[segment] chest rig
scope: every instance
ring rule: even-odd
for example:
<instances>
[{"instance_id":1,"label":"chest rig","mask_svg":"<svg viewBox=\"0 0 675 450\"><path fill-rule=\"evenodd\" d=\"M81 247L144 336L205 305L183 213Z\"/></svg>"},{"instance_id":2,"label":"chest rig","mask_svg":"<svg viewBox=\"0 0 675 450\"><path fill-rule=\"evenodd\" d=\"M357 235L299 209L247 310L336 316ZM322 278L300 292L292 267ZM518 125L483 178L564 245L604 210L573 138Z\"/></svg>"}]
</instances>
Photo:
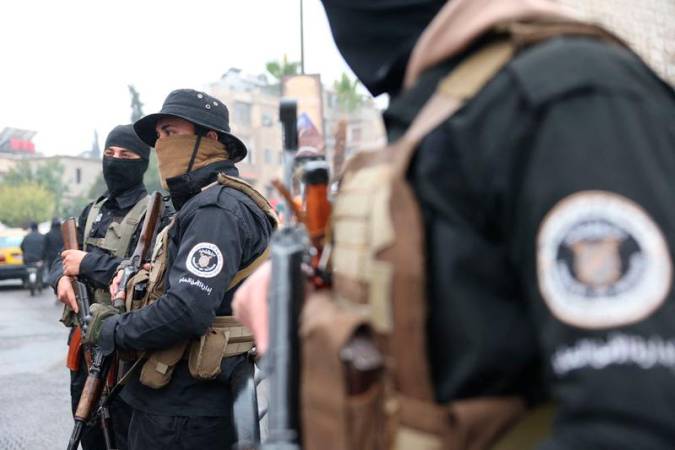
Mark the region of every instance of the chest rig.
<instances>
[{"instance_id":1,"label":"chest rig","mask_svg":"<svg viewBox=\"0 0 675 450\"><path fill-rule=\"evenodd\" d=\"M174 369L181 359L187 359L189 371L193 378L205 381L214 379L221 373L221 359L246 353L252 349L254 344L252 333L232 316L216 316L211 326L204 335L194 340L179 343L167 349L148 353L141 369L140 380L146 386L157 389L164 387L170 382ZM150 271L142 270L130 281L126 295L127 303L127 310L135 310L151 304L160 299L164 292L167 268L169 244L171 239L171 231L175 224L175 218L158 235L152 257L152 266ZM203 188L202 191L211 188L217 184L234 189L246 195L261 209L276 229L278 220L274 210L265 197L243 180L219 173L217 181ZM269 258L269 248L247 265L235 274L227 287L228 291L235 287ZM140 299L134 299L134 287L141 282L147 282L146 294Z\"/></svg>"},{"instance_id":2,"label":"chest rig","mask_svg":"<svg viewBox=\"0 0 675 450\"><path fill-rule=\"evenodd\" d=\"M474 398L443 404L435 403L427 357L425 281L424 230L420 207L406 178L410 163L421 141L439 125L450 118L469 101L522 49L561 35L587 36L621 44L620 40L600 28L586 24L556 19L505 23L493 27L494 40L464 60L438 84L437 89L400 140L380 151L356 154L344 171L332 218L333 253L332 264L334 287L329 299L319 295L309 299L303 312L301 333L303 358L302 393L303 442L306 449L413 449L420 450L443 449L479 450L486 449L528 449L536 440L535 434L544 435L539 415L514 426L526 412L525 402L519 397ZM372 329L386 361L380 381L357 395L349 394L340 355L348 339L364 324Z\"/></svg>"},{"instance_id":3,"label":"chest rig","mask_svg":"<svg viewBox=\"0 0 675 450\"><path fill-rule=\"evenodd\" d=\"M90 236L94 225L99 217L103 204L109 199L104 197L93 203L90 209L85 223L83 249L89 252L91 247L96 247L115 257L124 258L128 256L129 246L134 235L137 229L140 225L147 209L149 198L150 197L146 196L134 205L121 220L113 220L106 231L104 237L100 238L94 238ZM95 302L110 303L110 295L108 289L95 288L93 292Z\"/></svg>"}]
</instances>

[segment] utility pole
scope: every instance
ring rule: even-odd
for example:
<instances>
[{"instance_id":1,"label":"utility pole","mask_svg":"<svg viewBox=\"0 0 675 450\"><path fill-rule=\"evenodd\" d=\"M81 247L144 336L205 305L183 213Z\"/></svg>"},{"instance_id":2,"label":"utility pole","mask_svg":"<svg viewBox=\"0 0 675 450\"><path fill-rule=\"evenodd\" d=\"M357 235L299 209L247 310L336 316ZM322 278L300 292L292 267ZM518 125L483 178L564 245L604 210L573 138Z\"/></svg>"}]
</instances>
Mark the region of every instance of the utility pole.
<instances>
[{"instance_id":1,"label":"utility pole","mask_svg":"<svg viewBox=\"0 0 675 450\"><path fill-rule=\"evenodd\" d=\"M300 37L301 57L300 61L301 65L301 74L305 75L304 60L305 60L304 55L304 29L303 6L303 0L300 0Z\"/></svg>"}]
</instances>

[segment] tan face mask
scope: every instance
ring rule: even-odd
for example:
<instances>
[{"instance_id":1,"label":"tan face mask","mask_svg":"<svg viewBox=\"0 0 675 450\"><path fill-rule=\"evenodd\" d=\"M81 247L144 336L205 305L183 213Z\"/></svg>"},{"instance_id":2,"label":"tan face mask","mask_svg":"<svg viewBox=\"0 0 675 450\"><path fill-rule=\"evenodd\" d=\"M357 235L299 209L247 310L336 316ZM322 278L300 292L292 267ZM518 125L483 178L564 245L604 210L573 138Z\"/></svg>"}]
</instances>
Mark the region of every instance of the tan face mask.
<instances>
[{"instance_id":1,"label":"tan face mask","mask_svg":"<svg viewBox=\"0 0 675 450\"><path fill-rule=\"evenodd\" d=\"M166 180L187 173L198 136L196 135L174 135L156 140L155 146L158 162L159 173L162 187L168 191ZM202 137L199 144L199 147L190 171L193 171L206 166L212 163L229 159L229 156L223 143L206 137Z\"/></svg>"}]
</instances>

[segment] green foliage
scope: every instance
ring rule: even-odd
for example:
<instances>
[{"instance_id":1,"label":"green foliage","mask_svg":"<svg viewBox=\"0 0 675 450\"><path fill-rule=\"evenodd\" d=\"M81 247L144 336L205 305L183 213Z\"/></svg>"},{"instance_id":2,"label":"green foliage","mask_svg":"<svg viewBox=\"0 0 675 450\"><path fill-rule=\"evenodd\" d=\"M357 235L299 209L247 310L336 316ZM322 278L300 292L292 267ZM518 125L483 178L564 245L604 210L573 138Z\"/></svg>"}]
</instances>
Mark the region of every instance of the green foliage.
<instances>
[{"instance_id":1,"label":"green foliage","mask_svg":"<svg viewBox=\"0 0 675 450\"><path fill-rule=\"evenodd\" d=\"M30 221L43 222L50 219L54 214L54 199L55 195L46 188L34 182L23 182L25 183L11 185L7 184L0 185L0 204L3 205L0 209L0 221L6 225L12 227L25 227Z\"/></svg>"},{"instance_id":2,"label":"green foliage","mask_svg":"<svg viewBox=\"0 0 675 450\"><path fill-rule=\"evenodd\" d=\"M68 191L68 186L62 181L62 175L65 169L61 163L55 160L47 160L33 169L27 161L19 161L14 168L10 169L3 179L2 186L18 186L26 184L36 184L53 194L53 212L57 215L61 214L62 203L64 196Z\"/></svg>"},{"instance_id":3,"label":"green foliage","mask_svg":"<svg viewBox=\"0 0 675 450\"><path fill-rule=\"evenodd\" d=\"M271 61L266 64L266 68L267 72L279 82L283 81L284 76L288 76L297 75L300 73L300 62L289 62L285 54L282 61Z\"/></svg>"},{"instance_id":4,"label":"green foliage","mask_svg":"<svg viewBox=\"0 0 675 450\"><path fill-rule=\"evenodd\" d=\"M156 156L156 152L152 151L150 154L149 166L144 176L144 183L148 191L149 192L160 191L164 192L161 186L160 177L158 169L158 165Z\"/></svg>"},{"instance_id":5,"label":"green foliage","mask_svg":"<svg viewBox=\"0 0 675 450\"><path fill-rule=\"evenodd\" d=\"M363 96L358 93L357 89L359 81L355 79L351 80L347 74L343 73L340 80L334 82L333 88L334 88L336 95L339 109L343 112L347 113L354 112L362 106L364 101Z\"/></svg>"},{"instance_id":6,"label":"green foliage","mask_svg":"<svg viewBox=\"0 0 675 450\"><path fill-rule=\"evenodd\" d=\"M72 199L68 201L63 205L62 210L60 216L65 218L72 217L79 217L86 205L96 198L98 198L102 193L102 192L94 197L88 198L90 197L79 196Z\"/></svg>"}]
</instances>

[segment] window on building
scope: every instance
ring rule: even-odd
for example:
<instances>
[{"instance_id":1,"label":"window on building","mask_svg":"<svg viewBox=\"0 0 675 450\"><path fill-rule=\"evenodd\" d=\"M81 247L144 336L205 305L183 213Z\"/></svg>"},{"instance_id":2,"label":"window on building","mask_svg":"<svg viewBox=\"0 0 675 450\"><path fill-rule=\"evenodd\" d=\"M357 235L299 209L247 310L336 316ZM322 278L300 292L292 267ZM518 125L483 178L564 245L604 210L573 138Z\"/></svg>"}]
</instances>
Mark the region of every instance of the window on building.
<instances>
[{"instance_id":1,"label":"window on building","mask_svg":"<svg viewBox=\"0 0 675 450\"><path fill-rule=\"evenodd\" d=\"M234 104L234 121L236 125L243 126L251 126L251 104L243 102L236 101Z\"/></svg>"},{"instance_id":2,"label":"window on building","mask_svg":"<svg viewBox=\"0 0 675 450\"><path fill-rule=\"evenodd\" d=\"M272 114L265 112L262 115L261 119L261 123L263 127L269 127L273 126L274 122L272 115Z\"/></svg>"},{"instance_id":3,"label":"window on building","mask_svg":"<svg viewBox=\"0 0 675 450\"><path fill-rule=\"evenodd\" d=\"M75 175L76 181L75 179L76 184L81 184L82 180L82 172L81 168L76 168L76 172Z\"/></svg>"}]
</instances>

